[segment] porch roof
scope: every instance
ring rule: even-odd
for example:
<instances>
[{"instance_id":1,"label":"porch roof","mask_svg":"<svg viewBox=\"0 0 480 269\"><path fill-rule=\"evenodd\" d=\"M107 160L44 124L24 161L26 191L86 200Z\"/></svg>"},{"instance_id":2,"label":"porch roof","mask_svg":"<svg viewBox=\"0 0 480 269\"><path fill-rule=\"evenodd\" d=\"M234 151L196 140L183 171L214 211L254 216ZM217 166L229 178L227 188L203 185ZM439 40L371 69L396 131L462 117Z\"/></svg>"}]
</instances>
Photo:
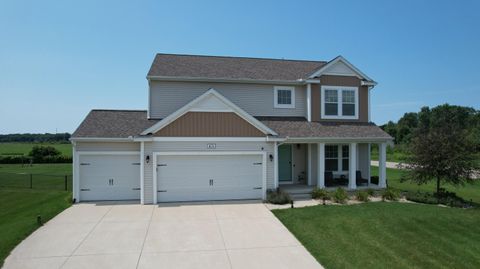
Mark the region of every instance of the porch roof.
<instances>
[{"instance_id":1,"label":"porch roof","mask_svg":"<svg viewBox=\"0 0 480 269\"><path fill-rule=\"evenodd\" d=\"M369 140L388 141L393 139L391 136L373 123L347 122L309 122L303 118L284 118L264 117L259 119L263 123L278 133L279 137L295 140L321 139L338 140Z\"/></svg>"}]
</instances>

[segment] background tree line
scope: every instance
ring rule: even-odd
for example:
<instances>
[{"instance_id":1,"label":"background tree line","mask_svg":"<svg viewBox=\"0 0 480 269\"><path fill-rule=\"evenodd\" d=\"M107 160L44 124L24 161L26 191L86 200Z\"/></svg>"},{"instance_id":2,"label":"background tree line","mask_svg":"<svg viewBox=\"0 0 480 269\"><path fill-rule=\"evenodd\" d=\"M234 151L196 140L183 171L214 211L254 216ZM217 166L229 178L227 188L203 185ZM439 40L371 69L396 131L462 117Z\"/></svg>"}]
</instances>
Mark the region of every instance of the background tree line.
<instances>
[{"instance_id":1,"label":"background tree line","mask_svg":"<svg viewBox=\"0 0 480 269\"><path fill-rule=\"evenodd\" d=\"M23 134L0 134L0 143L15 142L22 142L45 143L69 143L69 139L71 135L68 133L62 133L52 134L48 133L42 134L37 134L25 133Z\"/></svg>"},{"instance_id":2,"label":"background tree line","mask_svg":"<svg viewBox=\"0 0 480 269\"><path fill-rule=\"evenodd\" d=\"M432 110L449 110L449 117L450 117L459 123L454 126L450 126L453 128L464 128L470 138L474 143L478 152L480 143L480 111L470 107L458 106L445 104L432 108L424 107L418 112L410 112L406 113L396 122L390 121L380 127L394 138L395 144L400 145L399 149L402 149L404 145L408 145L411 141L414 135L415 130L420 127L420 120L435 122L439 116L435 113L431 113Z\"/></svg>"}]
</instances>

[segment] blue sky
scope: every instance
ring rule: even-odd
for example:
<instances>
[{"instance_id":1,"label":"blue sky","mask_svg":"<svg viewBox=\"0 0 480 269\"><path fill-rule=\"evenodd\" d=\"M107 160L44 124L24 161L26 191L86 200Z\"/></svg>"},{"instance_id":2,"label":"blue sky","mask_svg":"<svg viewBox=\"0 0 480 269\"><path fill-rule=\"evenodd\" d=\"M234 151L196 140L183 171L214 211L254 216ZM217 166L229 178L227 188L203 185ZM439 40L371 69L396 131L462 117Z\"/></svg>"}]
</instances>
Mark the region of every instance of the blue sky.
<instances>
[{"instance_id":1,"label":"blue sky","mask_svg":"<svg viewBox=\"0 0 480 269\"><path fill-rule=\"evenodd\" d=\"M219 1L14 1L0 1L0 133L27 132L73 132L91 108L132 109L147 109L147 82L145 78L155 52L326 60L342 55L379 83L372 93L372 118L378 125L390 120L396 120L406 112L418 111L420 107L447 103L480 108L480 67L480 1L239 1L235 2Z\"/></svg>"}]
</instances>

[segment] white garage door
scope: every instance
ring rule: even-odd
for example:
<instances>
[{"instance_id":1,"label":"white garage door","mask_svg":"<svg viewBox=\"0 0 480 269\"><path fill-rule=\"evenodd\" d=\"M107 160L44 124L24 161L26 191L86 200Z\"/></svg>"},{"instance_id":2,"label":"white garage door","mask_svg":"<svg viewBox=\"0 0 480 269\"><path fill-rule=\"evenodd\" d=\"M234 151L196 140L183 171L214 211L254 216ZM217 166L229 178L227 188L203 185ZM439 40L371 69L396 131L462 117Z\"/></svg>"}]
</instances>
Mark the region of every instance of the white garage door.
<instances>
[{"instance_id":1,"label":"white garage door","mask_svg":"<svg viewBox=\"0 0 480 269\"><path fill-rule=\"evenodd\" d=\"M135 200L140 199L140 171L139 154L133 155L80 155L79 159L80 193L80 201L111 200Z\"/></svg>"},{"instance_id":2,"label":"white garage door","mask_svg":"<svg viewBox=\"0 0 480 269\"><path fill-rule=\"evenodd\" d=\"M166 156L160 155L157 160L157 198L159 202L182 201L221 200L240 199L262 199L262 155L228 155Z\"/></svg>"}]
</instances>

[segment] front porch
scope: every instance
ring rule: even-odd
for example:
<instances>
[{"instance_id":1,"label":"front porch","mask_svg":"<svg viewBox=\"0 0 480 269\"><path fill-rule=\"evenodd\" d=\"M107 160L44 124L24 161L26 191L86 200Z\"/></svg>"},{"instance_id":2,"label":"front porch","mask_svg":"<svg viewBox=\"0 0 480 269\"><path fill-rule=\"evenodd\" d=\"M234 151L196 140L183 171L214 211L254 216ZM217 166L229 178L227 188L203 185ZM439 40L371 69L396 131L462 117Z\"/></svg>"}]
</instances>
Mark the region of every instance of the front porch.
<instances>
[{"instance_id":1,"label":"front porch","mask_svg":"<svg viewBox=\"0 0 480 269\"><path fill-rule=\"evenodd\" d=\"M335 189L341 187L350 190L365 189L369 188L378 189L386 188L386 142L377 142L379 149L379 175L378 180L372 181L370 170L370 152L371 146L375 142L341 142L334 143L284 143L276 145L274 154L275 166L274 170L275 186L293 194L303 194L310 193L314 187L329 189Z\"/></svg>"}]
</instances>

